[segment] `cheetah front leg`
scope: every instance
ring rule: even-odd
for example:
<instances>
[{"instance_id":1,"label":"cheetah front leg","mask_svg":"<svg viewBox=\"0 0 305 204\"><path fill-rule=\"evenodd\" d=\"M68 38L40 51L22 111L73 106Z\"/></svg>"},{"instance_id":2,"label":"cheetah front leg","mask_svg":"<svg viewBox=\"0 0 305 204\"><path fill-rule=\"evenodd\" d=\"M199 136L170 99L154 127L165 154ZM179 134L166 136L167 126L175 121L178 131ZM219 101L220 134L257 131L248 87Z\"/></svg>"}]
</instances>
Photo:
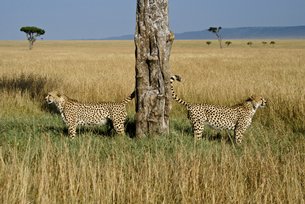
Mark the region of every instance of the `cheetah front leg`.
<instances>
[{"instance_id":1,"label":"cheetah front leg","mask_svg":"<svg viewBox=\"0 0 305 204\"><path fill-rule=\"evenodd\" d=\"M76 116L72 111L70 112L66 112L63 116L64 121L68 127L68 134L71 139L73 139L76 135L77 121Z\"/></svg>"},{"instance_id":2,"label":"cheetah front leg","mask_svg":"<svg viewBox=\"0 0 305 204\"><path fill-rule=\"evenodd\" d=\"M240 145L242 143L243 135L246 130L247 129L239 126L238 125L235 129L234 133L235 137L235 140L236 144Z\"/></svg>"},{"instance_id":3,"label":"cheetah front leg","mask_svg":"<svg viewBox=\"0 0 305 204\"><path fill-rule=\"evenodd\" d=\"M77 123L75 122L70 122L68 125L68 134L71 139L74 139L76 135Z\"/></svg>"}]
</instances>

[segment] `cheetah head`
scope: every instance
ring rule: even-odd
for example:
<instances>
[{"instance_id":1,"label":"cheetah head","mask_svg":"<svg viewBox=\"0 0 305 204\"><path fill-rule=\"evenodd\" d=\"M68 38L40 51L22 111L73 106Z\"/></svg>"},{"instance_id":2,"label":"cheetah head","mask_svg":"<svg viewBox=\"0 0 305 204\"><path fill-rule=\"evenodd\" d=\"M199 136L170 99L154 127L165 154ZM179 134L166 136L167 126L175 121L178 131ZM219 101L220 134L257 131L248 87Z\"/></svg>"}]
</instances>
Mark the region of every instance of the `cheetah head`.
<instances>
[{"instance_id":1,"label":"cheetah head","mask_svg":"<svg viewBox=\"0 0 305 204\"><path fill-rule=\"evenodd\" d=\"M56 104L64 102L65 98L64 100L64 95L63 95L56 91L51 91L53 92L49 92L45 98L46 102L49 104L56 103Z\"/></svg>"},{"instance_id":2,"label":"cheetah head","mask_svg":"<svg viewBox=\"0 0 305 204\"><path fill-rule=\"evenodd\" d=\"M267 107L266 106L267 102L266 99L262 98L264 97L258 96L253 95L246 101L251 102L251 105L252 103L254 109L261 108Z\"/></svg>"}]
</instances>

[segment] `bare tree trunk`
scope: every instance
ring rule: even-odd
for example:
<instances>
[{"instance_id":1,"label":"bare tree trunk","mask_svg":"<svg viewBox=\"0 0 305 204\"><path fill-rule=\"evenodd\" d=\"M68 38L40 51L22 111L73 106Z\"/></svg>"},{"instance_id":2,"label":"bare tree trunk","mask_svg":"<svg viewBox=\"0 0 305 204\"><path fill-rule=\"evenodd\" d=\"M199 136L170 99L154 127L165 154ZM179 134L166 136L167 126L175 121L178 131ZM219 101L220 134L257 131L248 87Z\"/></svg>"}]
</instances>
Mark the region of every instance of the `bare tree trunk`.
<instances>
[{"instance_id":1,"label":"bare tree trunk","mask_svg":"<svg viewBox=\"0 0 305 204\"><path fill-rule=\"evenodd\" d=\"M223 48L222 43L222 38L220 34L216 33L215 33L217 37L220 47L221 48Z\"/></svg>"},{"instance_id":2,"label":"bare tree trunk","mask_svg":"<svg viewBox=\"0 0 305 204\"><path fill-rule=\"evenodd\" d=\"M170 74L170 70L169 61L172 44L175 36L170 32L168 22L168 0L137 0L137 13L136 17L137 23L135 37L135 43L136 49L135 53L136 61L136 137L142 137L148 135L152 135L169 134L169 115L171 107Z\"/></svg>"},{"instance_id":3,"label":"bare tree trunk","mask_svg":"<svg viewBox=\"0 0 305 204\"><path fill-rule=\"evenodd\" d=\"M34 41L30 40L29 41L29 49L31 50L33 47Z\"/></svg>"}]
</instances>

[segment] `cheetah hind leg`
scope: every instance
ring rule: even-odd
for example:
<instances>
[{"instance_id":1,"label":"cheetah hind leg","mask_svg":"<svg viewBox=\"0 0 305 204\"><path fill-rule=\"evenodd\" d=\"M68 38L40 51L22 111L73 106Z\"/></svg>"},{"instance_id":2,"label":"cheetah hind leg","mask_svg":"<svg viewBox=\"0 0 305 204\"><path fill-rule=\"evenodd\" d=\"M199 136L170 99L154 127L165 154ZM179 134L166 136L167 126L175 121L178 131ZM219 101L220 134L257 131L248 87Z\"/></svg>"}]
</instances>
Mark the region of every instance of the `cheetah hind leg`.
<instances>
[{"instance_id":1,"label":"cheetah hind leg","mask_svg":"<svg viewBox=\"0 0 305 204\"><path fill-rule=\"evenodd\" d=\"M118 134L124 136L125 134L124 125L125 124L118 121L113 121L113 125L115 130L117 133Z\"/></svg>"}]
</instances>

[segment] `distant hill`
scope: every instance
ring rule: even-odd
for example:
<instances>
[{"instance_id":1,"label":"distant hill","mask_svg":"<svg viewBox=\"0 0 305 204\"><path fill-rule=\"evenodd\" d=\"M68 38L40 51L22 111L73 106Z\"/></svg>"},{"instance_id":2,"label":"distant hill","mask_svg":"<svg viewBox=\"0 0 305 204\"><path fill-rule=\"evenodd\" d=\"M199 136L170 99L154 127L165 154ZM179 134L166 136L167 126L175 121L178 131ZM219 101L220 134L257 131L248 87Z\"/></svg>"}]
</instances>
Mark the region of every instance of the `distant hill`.
<instances>
[{"instance_id":1,"label":"distant hill","mask_svg":"<svg viewBox=\"0 0 305 204\"><path fill-rule=\"evenodd\" d=\"M250 27L228 28L223 28L221 31L222 37L225 39L289 39L287 38L294 39L305 39L305 26L288 26L284 27ZM175 33L175 38L179 40L180 39L189 40L204 39L208 40L209 39L215 39L215 35L206 30L199 31L193 31L181 33ZM121 36L105 38L102 40L132 40L134 37L134 35L123 35Z\"/></svg>"}]
</instances>

